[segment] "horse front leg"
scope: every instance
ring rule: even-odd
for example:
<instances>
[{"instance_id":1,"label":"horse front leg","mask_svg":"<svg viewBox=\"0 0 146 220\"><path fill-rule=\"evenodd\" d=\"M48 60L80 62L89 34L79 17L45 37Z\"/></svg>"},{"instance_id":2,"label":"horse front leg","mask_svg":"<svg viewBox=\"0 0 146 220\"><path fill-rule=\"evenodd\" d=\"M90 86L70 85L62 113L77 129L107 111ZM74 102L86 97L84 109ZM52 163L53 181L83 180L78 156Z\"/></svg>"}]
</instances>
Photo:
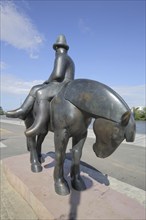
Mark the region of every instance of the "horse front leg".
<instances>
[{"instance_id":1,"label":"horse front leg","mask_svg":"<svg viewBox=\"0 0 146 220\"><path fill-rule=\"evenodd\" d=\"M59 130L54 133L55 152L55 163L54 174L54 178L55 190L57 194L62 195L68 195L70 192L70 190L67 182L64 177L64 167L65 155L66 149L68 142L69 138L65 130Z\"/></svg>"},{"instance_id":2,"label":"horse front leg","mask_svg":"<svg viewBox=\"0 0 146 220\"><path fill-rule=\"evenodd\" d=\"M72 187L76 190L81 191L86 189L86 187L84 182L80 175L80 160L82 155L82 151L87 135L87 131L83 136L73 137L73 142L72 153L72 157L71 174L71 181Z\"/></svg>"}]
</instances>

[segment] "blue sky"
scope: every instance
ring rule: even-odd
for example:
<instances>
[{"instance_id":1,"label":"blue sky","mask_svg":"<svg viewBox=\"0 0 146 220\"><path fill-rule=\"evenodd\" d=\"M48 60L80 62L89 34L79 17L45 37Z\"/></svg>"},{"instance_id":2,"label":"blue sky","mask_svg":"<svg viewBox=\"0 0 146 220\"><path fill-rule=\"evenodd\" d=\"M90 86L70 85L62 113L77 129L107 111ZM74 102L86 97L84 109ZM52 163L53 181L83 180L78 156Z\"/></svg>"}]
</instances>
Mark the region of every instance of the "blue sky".
<instances>
[{"instance_id":1,"label":"blue sky","mask_svg":"<svg viewBox=\"0 0 146 220\"><path fill-rule=\"evenodd\" d=\"M106 1L71 1L27 0L11 1L1 0L1 58L0 62L1 72L1 105L4 110L13 109L19 107L33 85L41 83L49 77L53 67L55 53L52 46L55 42L58 35L63 34L66 36L69 47L70 45L69 54L75 62L76 72L76 78L86 78L99 81L111 87L121 95L130 107L135 106L145 106L145 13L145 1L141 0L113 1L108 0Z\"/></svg>"}]
</instances>

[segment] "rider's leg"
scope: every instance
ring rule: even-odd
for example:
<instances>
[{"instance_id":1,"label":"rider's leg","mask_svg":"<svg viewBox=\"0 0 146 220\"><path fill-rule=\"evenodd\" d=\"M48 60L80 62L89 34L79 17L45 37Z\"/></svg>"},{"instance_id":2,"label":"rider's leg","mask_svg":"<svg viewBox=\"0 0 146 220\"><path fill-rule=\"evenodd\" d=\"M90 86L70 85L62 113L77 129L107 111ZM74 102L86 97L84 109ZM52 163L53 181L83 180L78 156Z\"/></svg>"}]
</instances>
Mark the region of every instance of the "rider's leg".
<instances>
[{"instance_id":1,"label":"rider's leg","mask_svg":"<svg viewBox=\"0 0 146 220\"><path fill-rule=\"evenodd\" d=\"M36 98L37 106L36 104L37 109L34 123L33 124L30 128L26 130L25 134L27 135L25 136L34 136L38 134L43 134L47 132L48 131L48 127L50 115L50 101L47 96L47 91L46 87L45 89L41 88L43 89L39 89L36 93Z\"/></svg>"},{"instance_id":2,"label":"rider's leg","mask_svg":"<svg viewBox=\"0 0 146 220\"><path fill-rule=\"evenodd\" d=\"M38 102L38 108L36 113L35 120L32 126L26 130L25 134L27 135L25 136L34 136L39 134L43 134L47 132L48 131L48 127L50 115L50 104L48 100L40 99Z\"/></svg>"},{"instance_id":3,"label":"rider's leg","mask_svg":"<svg viewBox=\"0 0 146 220\"><path fill-rule=\"evenodd\" d=\"M9 111L6 112L6 115L7 117L18 118L24 119L28 113L32 108L35 100L36 92L39 89L44 85L39 85L32 87L32 88L29 94L26 98L22 105L21 106L21 107L15 110Z\"/></svg>"},{"instance_id":4,"label":"rider's leg","mask_svg":"<svg viewBox=\"0 0 146 220\"><path fill-rule=\"evenodd\" d=\"M10 117L15 118L19 118L24 119L27 114L31 109L33 105L35 98L33 96L29 95L28 95L21 107L15 110L9 111L6 112L6 116L12 118Z\"/></svg>"},{"instance_id":5,"label":"rider's leg","mask_svg":"<svg viewBox=\"0 0 146 220\"><path fill-rule=\"evenodd\" d=\"M38 106L36 114L34 123L33 124L30 128L26 130L25 134L27 135L25 136L33 136L38 134L43 133L47 131L50 117L50 102L53 97L59 92L63 84L55 82L48 84L47 86L40 89L36 92L36 101L38 102Z\"/></svg>"}]
</instances>

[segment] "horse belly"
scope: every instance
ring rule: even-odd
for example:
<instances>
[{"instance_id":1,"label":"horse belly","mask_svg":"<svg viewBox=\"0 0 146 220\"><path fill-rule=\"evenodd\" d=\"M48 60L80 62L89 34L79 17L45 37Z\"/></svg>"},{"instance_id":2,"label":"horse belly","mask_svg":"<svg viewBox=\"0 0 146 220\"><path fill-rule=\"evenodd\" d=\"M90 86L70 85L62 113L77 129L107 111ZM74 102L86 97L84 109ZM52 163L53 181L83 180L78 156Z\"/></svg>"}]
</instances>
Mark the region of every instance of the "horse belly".
<instances>
[{"instance_id":1,"label":"horse belly","mask_svg":"<svg viewBox=\"0 0 146 220\"><path fill-rule=\"evenodd\" d=\"M63 99L64 100L57 100L57 99L53 101L52 110L52 124L54 128L54 130L57 129L66 129L66 130L71 138L72 137L77 135L80 133L85 133L89 124L90 120L87 118L85 118L84 114L76 107L68 101Z\"/></svg>"}]
</instances>

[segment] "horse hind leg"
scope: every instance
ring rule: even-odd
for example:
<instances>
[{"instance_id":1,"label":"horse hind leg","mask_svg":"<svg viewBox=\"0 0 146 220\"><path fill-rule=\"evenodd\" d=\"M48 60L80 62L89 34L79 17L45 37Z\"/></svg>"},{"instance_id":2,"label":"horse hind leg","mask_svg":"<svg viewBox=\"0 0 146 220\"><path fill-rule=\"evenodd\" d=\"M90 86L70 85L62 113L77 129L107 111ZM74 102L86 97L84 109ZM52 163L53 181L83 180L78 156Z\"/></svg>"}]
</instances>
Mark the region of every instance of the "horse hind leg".
<instances>
[{"instance_id":1,"label":"horse hind leg","mask_svg":"<svg viewBox=\"0 0 146 220\"><path fill-rule=\"evenodd\" d=\"M86 186L83 180L80 175L80 160L82 155L82 151L87 135L87 131L83 136L75 137L73 137L73 141L72 156L72 162L70 176L71 174L71 183L73 188L78 191L82 191L86 189Z\"/></svg>"},{"instance_id":2,"label":"horse hind leg","mask_svg":"<svg viewBox=\"0 0 146 220\"><path fill-rule=\"evenodd\" d=\"M47 131L46 133L38 135L37 138L37 143L36 148L39 162L41 163L45 162L45 161L42 155L42 144L47 134Z\"/></svg>"},{"instance_id":3,"label":"horse hind leg","mask_svg":"<svg viewBox=\"0 0 146 220\"><path fill-rule=\"evenodd\" d=\"M70 190L67 182L64 177L64 172L63 167L65 159L65 155L66 149L68 142L69 138L65 131L66 130L61 130L54 133L55 149L55 161L54 176L55 190L57 194L62 195L68 195L70 192Z\"/></svg>"}]
</instances>

